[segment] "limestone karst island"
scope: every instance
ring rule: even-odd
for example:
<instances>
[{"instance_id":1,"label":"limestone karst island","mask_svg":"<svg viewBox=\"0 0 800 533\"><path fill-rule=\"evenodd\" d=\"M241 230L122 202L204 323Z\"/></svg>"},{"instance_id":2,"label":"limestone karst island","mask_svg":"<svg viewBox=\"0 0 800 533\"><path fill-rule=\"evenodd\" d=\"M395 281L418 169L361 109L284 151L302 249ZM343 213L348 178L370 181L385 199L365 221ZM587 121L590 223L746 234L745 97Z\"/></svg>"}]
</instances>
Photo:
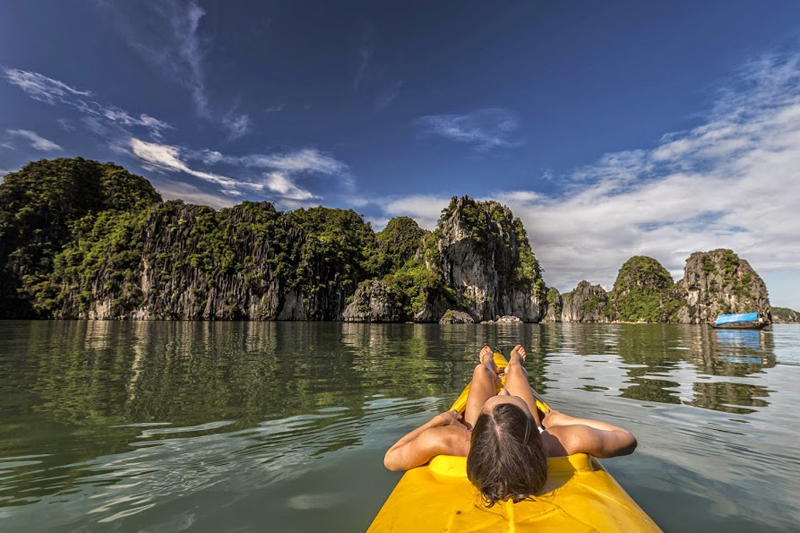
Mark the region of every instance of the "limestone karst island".
<instances>
[{"instance_id":1,"label":"limestone karst island","mask_svg":"<svg viewBox=\"0 0 800 533\"><path fill-rule=\"evenodd\" d=\"M150 183L117 165L76 158L37 161L7 175L0 187L0 318L184 320L341 320L348 322L474 323L495 321L548 322L666 322L696 324L709 322L720 314L758 312L772 318L766 285L745 259L728 249L693 253L687 260L683 278L676 283L656 258L634 256L622 265L611 292L583 280L573 291L562 294L547 285L523 224L507 207L493 201L477 201L467 196L453 197L431 233L406 216L392 219L377 233L355 211L320 207L281 212L268 202L247 202L217 211L210 207L163 200Z\"/></svg>"}]
</instances>

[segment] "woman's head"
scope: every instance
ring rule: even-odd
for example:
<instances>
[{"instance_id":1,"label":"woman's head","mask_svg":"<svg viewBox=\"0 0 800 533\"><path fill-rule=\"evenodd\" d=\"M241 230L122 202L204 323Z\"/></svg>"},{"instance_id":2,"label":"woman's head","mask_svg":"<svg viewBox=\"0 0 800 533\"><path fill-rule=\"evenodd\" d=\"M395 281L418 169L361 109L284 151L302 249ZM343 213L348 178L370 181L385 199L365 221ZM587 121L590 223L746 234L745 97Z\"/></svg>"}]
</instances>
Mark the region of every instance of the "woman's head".
<instances>
[{"instance_id":1,"label":"woman's head","mask_svg":"<svg viewBox=\"0 0 800 533\"><path fill-rule=\"evenodd\" d=\"M510 401L496 401L487 407L477 420L472 433L471 446L467 461L467 474L469 479L479 490L490 507L498 501L512 499L515 503L524 500L537 493L545 484L547 477L547 460L539 432L528 411L507 398Z\"/></svg>"}]
</instances>

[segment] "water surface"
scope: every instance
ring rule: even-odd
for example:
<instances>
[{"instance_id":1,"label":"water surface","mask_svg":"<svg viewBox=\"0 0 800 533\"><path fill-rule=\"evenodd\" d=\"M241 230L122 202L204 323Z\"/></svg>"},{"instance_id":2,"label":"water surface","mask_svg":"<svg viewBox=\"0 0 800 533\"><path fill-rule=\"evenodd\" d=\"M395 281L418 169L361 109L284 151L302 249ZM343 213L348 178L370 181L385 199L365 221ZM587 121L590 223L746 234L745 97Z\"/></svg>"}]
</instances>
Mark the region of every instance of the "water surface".
<instances>
[{"instance_id":1,"label":"water surface","mask_svg":"<svg viewBox=\"0 0 800 533\"><path fill-rule=\"evenodd\" d=\"M0 321L0 529L58 531L364 531L401 475L383 470L382 453L400 436L446 408L467 382L480 346L526 344L531 382L558 409L576 415L599 418L632 430L640 442L635 455L602 462L645 510L667 531L768 531L800 528L800 463L794 449L800 437L800 325L778 325L773 332L716 331L703 326L653 325L377 325L320 323L40 322Z\"/></svg>"}]
</instances>

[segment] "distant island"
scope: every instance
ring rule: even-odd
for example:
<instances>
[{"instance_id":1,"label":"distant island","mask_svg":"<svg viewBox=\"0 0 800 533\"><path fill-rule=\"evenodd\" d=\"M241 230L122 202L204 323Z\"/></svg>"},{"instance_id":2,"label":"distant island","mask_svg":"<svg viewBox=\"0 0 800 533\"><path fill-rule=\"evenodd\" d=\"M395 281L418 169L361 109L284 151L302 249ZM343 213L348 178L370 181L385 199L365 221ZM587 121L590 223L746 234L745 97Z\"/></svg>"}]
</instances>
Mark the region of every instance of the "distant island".
<instances>
[{"instance_id":1,"label":"distant island","mask_svg":"<svg viewBox=\"0 0 800 533\"><path fill-rule=\"evenodd\" d=\"M800 313L794 310L788 308L778 307L772 307L772 318L775 323L800 323Z\"/></svg>"},{"instance_id":2,"label":"distant island","mask_svg":"<svg viewBox=\"0 0 800 533\"><path fill-rule=\"evenodd\" d=\"M483 322L487 321L558 322L646 322L705 323L722 313L756 311L773 316L765 284L749 264L729 249L693 253L687 260L683 279L676 283L657 260L640 255L624 263L611 292L584 280L568 294L547 287L522 223L508 208L494 201L479 202L469 197L453 197L432 233L406 217L394 218L377 234L355 211L320 207L281 212L268 202L246 202L222 210L163 199L147 180L113 164L75 158L36 161L6 176L0 187L0 318L179 320L340 320L352 322Z\"/></svg>"}]
</instances>

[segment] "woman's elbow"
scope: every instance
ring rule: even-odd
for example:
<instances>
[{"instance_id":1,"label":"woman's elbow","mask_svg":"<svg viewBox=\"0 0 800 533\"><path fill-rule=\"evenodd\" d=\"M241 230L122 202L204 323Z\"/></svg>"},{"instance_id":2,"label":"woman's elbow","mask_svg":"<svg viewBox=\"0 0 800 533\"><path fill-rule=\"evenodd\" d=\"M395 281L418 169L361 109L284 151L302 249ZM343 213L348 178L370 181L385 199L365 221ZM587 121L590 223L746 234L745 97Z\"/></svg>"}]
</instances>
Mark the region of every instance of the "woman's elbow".
<instances>
[{"instance_id":1,"label":"woman's elbow","mask_svg":"<svg viewBox=\"0 0 800 533\"><path fill-rule=\"evenodd\" d=\"M384 458L383 463L386 468L391 471L400 471L404 469L399 465L397 460L396 455L392 450L386 452Z\"/></svg>"},{"instance_id":2,"label":"woman's elbow","mask_svg":"<svg viewBox=\"0 0 800 533\"><path fill-rule=\"evenodd\" d=\"M625 439L617 455L621 456L624 455L629 455L633 453L637 447L638 441L632 433L625 431Z\"/></svg>"}]
</instances>

